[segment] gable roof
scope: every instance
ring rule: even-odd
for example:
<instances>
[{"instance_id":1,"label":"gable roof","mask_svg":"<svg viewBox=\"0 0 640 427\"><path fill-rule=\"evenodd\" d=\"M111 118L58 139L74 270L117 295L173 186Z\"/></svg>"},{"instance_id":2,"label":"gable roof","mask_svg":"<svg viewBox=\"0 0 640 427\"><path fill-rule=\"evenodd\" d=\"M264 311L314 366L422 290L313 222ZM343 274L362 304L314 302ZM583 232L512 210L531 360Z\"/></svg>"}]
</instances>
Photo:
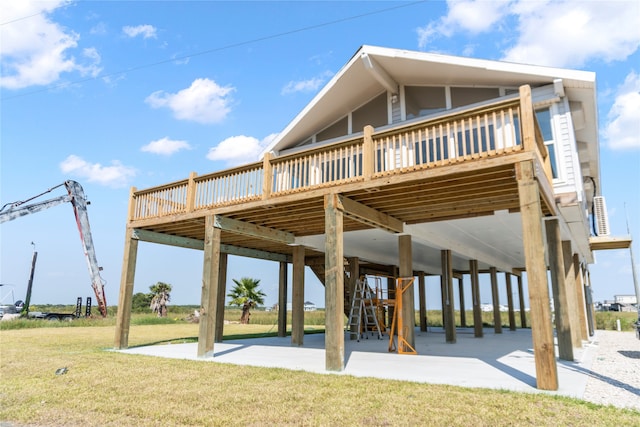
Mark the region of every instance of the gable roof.
<instances>
[{"instance_id":1,"label":"gable roof","mask_svg":"<svg viewBox=\"0 0 640 427\"><path fill-rule=\"evenodd\" d=\"M261 155L270 152L278 153L294 146L386 90L392 92L399 85L430 85L489 86L518 87L526 83L534 87L551 84L557 79L561 79L567 96L572 101L581 103L581 122L584 126L576 136L578 141L585 144L580 151L581 162L589 164L589 175L599 182L599 159L595 86L595 73L591 72L487 60L364 45L354 55L270 144Z\"/></svg>"}]
</instances>

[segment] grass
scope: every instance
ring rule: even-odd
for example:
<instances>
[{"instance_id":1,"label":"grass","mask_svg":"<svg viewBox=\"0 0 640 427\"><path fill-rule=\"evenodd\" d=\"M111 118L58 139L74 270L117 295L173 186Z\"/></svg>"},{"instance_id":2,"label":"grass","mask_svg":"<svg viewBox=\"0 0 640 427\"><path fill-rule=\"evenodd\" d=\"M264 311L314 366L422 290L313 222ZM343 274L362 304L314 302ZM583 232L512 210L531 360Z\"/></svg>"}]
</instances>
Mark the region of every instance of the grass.
<instances>
[{"instance_id":1,"label":"grass","mask_svg":"<svg viewBox=\"0 0 640 427\"><path fill-rule=\"evenodd\" d=\"M1 330L0 391L0 421L16 425L45 426L133 426L170 425L174 426L257 425L364 425L368 426L413 425L639 425L640 413L601 406L563 397L383 380L224 364L164 359L111 352L115 331L112 325L51 328L46 323L40 328ZM130 346L189 340L198 335L198 325L183 322L160 325L131 325ZM250 325L228 324L225 328L225 336L269 333L271 325ZM61 366L69 369L65 375L54 375Z\"/></svg>"},{"instance_id":2,"label":"grass","mask_svg":"<svg viewBox=\"0 0 640 427\"><path fill-rule=\"evenodd\" d=\"M108 307L109 317L105 319L98 317L76 319L71 322L53 322L42 320L20 320L9 322L0 322L0 330L11 329L21 329L43 327L115 326L116 318L116 307ZM188 316L192 315L197 306L170 306L168 317L160 318L150 313L132 313L132 325L176 324L183 323ZM617 320L620 320L621 330L626 331L635 331L634 323L637 319L637 312L595 312L596 329L617 330ZM250 324L265 325L270 325L273 331L277 331L277 315L276 311L252 310ZM325 314L324 309L311 312L305 312L305 324L324 327ZM427 314L428 326L442 327L442 310L429 310ZM32 307L32 311L38 311L73 312L74 306L39 306ZM225 320L231 323L238 322L241 315L241 310L234 307L226 307L225 312ZM493 312L482 312L483 327L493 327ZM500 312L502 328L509 328L508 312ZM473 327L473 312L469 310L465 312L467 327ZM521 321L519 312L515 312L515 319L516 327L521 329ZM460 311L455 311L455 318L457 326L461 325ZM527 326L530 327L531 322L528 311L526 315ZM419 325L419 313L416 311L416 325ZM288 323L291 324L291 312L288 312Z\"/></svg>"}]
</instances>

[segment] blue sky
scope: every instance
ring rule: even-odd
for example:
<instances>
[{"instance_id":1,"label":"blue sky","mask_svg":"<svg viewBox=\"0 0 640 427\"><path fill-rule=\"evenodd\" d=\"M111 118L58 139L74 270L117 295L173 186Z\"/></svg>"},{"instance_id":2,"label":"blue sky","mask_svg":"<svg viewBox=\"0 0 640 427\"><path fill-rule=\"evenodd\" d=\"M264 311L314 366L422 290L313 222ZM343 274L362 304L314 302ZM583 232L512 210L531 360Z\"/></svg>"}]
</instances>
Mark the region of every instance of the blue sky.
<instances>
[{"instance_id":1,"label":"blue sky","mask_svg":"<svg viewBox=\"0 0 640 427\"><path fill-rule=\"evenodd\" d=\"M261 151L363 44L595 71L597 75L602 191L606 198L612 235L627 234L627 219L633 236L640 237L640 4L633 1L505 1L359 2L51 1L3 0L0 4L0 204L27 199L70 178L81 183L91 202L89 213L98 261L103 268L108 304L117 304L122 262L128 196L132 185L140 189L186 178L191 171L203 174L256 160ZM66 204L0 226L0 280L3 303L24 298L34 247L38 252L32 303L74 303L76 298L93 295L71 207ZM149 286L159 281L173 284L172 303L199 304L203 256L201 252L140 243L135 292L148 292ZM612 299L614 294L634 294L629 251L598 252L596 264L590 267L595 300ZM260 278L268 305L277 300L278 264L230 257L228 280L245 276ZM305 299L324 305L323 288L308 269ZM439 308L438 279L428 279L428 308ZM40 199L63 195L65 189L57 189ZM482 290L482 301L490 301L490 292Z\"/></svg>"}]
</instances>

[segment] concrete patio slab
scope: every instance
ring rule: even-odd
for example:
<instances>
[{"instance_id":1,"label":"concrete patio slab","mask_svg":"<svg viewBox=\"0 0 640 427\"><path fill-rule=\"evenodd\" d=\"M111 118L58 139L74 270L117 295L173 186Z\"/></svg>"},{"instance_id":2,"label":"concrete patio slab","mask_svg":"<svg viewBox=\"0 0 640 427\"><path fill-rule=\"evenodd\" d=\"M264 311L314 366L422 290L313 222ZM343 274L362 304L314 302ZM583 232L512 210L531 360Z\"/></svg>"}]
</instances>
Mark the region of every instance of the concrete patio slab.
<instances>
[{"instance_id":1,"label":"concrete patio slab","mask_svg":"<svg viewBox=\"0 0 640 427\"><path fill-rule=\"evenodd\" d=\"M389 339L387 335L380 339L372 335L368 339L352 340L345 333L345 369L340 372L330 372L325 370L324 334L304 335L304 346L292 346L290 337L283 338L275 337L244 339L214 344L214 357L197 358L197 343L170 344L143 346L120 350L121 353L262 367L272 367L326 374L350 375L436 384L497 389L536 393L543 391L536 389L534 354L533 356L531 330L504 331L496 335L492 329L484 329L484 338L475 338L472 329L458 329L456 344L447 344L442 329L432 327L427 333L416 329L415 340L417 355L403 355L388 351ZM549 393L579 398L583 396L596 348L588 342L580 349L574 349L575 358L573 362L558 360L559 390Z\"/></svg>"}]
</instances>

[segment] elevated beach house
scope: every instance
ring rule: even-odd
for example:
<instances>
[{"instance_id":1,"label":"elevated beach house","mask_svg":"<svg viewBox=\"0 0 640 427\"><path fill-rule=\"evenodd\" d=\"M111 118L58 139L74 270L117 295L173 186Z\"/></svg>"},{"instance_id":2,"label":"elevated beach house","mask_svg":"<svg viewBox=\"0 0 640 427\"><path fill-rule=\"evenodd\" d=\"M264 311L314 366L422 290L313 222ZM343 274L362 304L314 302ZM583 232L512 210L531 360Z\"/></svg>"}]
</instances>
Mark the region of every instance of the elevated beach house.
<instances>
[{"instance_id":1,"label":"elevated beach house","mask_svg":"<svg viewBox=\"0 0 640 427\"><path fill-rule=\"evenodd\" d=\"M527 286L538 389L558 389L554 334L556 328L560 359L573 360L573 348L579 348L593 330L588 265L594 262L593 251L626 244L597 234L589 224L601 189L594 73L369 46L362 47L265 150L259 162L200 176L192 173L183 180L148 189L131 191L115 341L115 348L127 348L138 241L200 249L204 251L198 356L213 357L214 342L222 340L227 254L259 258L281 263L279 307L286 307L288 263L292 263L292 345L304 345L304 270L308 265L325 286L326 332L326 370L341 371L344 367L345 323L358 277L381 276L388 285L387 309L401 326L395 330L404 350L413 348L417 308L420 328L425 329L424 276L441 276L445 340L455 344L453 282L470 277L475 335L482 337L479 274L490 276L497 333L501 327L496 276L504 273L508 287L510 327L515 327L511 279L518 280L520 314L524 315L523 278ZM279 311L279 334L286 334L286 311ZM552 324L551 295L556 319Z\"/></svg>"}]
</instances>

